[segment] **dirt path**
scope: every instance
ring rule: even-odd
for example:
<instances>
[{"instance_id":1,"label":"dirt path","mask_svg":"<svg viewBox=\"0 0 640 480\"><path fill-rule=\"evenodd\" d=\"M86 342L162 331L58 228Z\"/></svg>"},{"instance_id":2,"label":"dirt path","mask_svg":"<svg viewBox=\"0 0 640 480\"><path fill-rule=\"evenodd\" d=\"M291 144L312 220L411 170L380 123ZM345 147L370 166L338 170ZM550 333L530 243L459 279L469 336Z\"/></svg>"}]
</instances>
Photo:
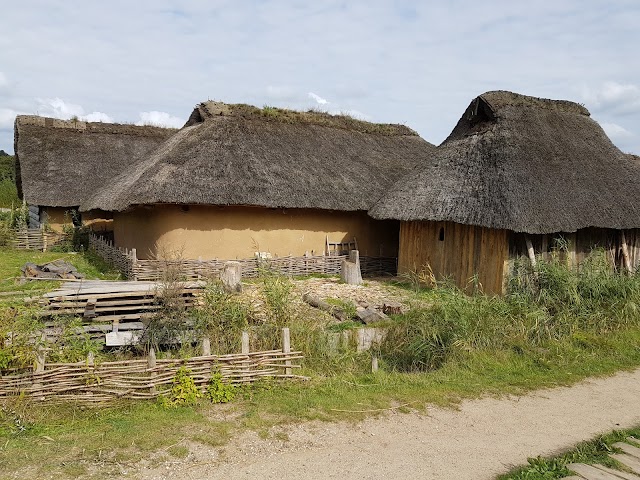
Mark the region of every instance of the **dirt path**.
<instances>
[{"instance_id":1,"label":"dirt path","mask_svg":"<svg viewBox=\"0 0 640 480\"><path fill-rule=\"evenodd\" d=\"M192 445L192 454L184 460L158 468L140 470L136 476L145 479L288 479L400 479L409 478L432 479L490 479L509 470L511 466L526 462L527 457L551 454L606 431L640 424L640 369L630 373L620 373L612 377L590 380L574 386L539 391L523 397L502 399L489 398L464 402L458 410L430 408L426 414L391 414L352 425L343 423L336 424L312 423L289 427L275 434L275 438L290 438L286 440L262 440L252 433L242 435L221 451Z\"/></svg>"}]
</instances>

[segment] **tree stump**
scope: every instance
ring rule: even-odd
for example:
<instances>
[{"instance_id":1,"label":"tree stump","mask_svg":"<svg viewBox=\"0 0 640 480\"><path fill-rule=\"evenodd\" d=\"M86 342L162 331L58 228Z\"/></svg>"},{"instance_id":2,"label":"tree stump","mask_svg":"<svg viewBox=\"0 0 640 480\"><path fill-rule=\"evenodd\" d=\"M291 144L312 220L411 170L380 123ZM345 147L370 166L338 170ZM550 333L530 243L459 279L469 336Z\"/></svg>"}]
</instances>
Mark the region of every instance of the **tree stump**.
<instances>
[{"instance_id":1,"label":"tree stump","mask_svg":"<svg viewBox=\"0 0 640 480\"><path fill-rule=\"evenodd\" d=\"M341 272L341 280L348 284L353 285L359 285L363 283L360 267L359 256L359 250L351 250L349 254L349 258L342 261Z\"/></svg>"},{"instance_id":2,"label":"tree stump","mask_svg":"<svg viewBox=\"0 0 640 480\"><path fill-rule=\"evenodd\" d=\"M221 271L220 278L225 290L229 292L242 292L242 285L241 281L242 275L242 266L240 262L234 261L230 261L225 263L223 270Z\"/></svg>"}]
</instances>

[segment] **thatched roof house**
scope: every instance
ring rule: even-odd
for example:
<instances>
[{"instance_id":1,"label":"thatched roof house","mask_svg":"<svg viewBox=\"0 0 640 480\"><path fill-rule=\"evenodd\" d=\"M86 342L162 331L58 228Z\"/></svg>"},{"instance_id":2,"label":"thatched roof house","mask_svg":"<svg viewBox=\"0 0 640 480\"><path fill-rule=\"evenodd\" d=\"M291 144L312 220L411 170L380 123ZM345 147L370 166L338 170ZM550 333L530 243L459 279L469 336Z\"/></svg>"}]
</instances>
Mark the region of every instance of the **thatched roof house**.
<instances>
[{"instance_id":1,"label":"thatched roof house","mask_svg":"<svg viewBox=\"0 0 640 480\"><path fill-rule=\"evenodd\" d=\"M34 116L18 116L15 121L15 151L17 175L16 179L19 195L31 205L47 209L50 219L59 216L55 213L78 206L103 185L131 165L134 160L153 149L173 134L177 130L157 127L85 122L76 120L64 120Z\"/></svg>"},{"instance_id":2,"label":"thatched roof house","mask_svg":"<svg viewBox=\"0 0 640 480\"><path fill-rule=\"evenodd\" d=\"M257 248L284 255L288 253L299 254L309 250L323 252L325 236L359 237L360 246L371 238L369 251L377 250L382 242L374 238L372 223L365 213L393 182L436 148L405 126L367 123L347 117L315 112L297 112L267 107L261 109L245 105L230 105L206 101L196 107L184 128L124 173L105 184L104 188L81 205L83 209L100 209L121 212L122 232L116 226L116 242L127 247L137 246L139 252L153 250L152 245L162 240L169 244L186 246L188 256L221 257L250 256ZM150 222L150 205L156 205L157 219L147 228L156 232L143 241L130 238L126 231L127 218ZM222 242L228 246L206 247L225 230L245 231L243 238L230 236ZM361 212L360 216L338 214L338 212ZM193 220L188 226L187 207ZM262 236L258 231L273 233ZM251 246L252 239L260 246ZM294 237L305 240L288 241ZM143 214L140 206L147 206Z\"/></svg>"},{"instance_id":3,"label":"thatched roof house","mask_svg":"<svg viewBox=\"0 0 640 480\"><path fill-rule=\"evenodd\" d=\"M473 100L446 141L412 173L395 184L369 212L376 219L394 219L403 221L400 255L400 268L409 269L428 263L443 276L453 275L459 284L465 283L471 274L491 270L492 279L485 277L485 282L491 285L490 291L498 291L511 237L505 232L524 232L528 234L551 234L591 228L620 230L640 228L640 164L618 150L584 107L572 102L543 99L502 91L484 93ZM477 239L497 241L486 254L466 261L464 268L447 259L447 255L473 255L474 248L463 252L459 246L446 253L447 239L456 240L457 233L466 235L476 231ZM498 264L486 265L488 255L498 259ZM431 238L417 243L416 236ZM544 249L540 238L537 250ZM443 258L433 254L438 248ZM450 230L458 232L451 238Z\"/></svg>"}]
</instances>

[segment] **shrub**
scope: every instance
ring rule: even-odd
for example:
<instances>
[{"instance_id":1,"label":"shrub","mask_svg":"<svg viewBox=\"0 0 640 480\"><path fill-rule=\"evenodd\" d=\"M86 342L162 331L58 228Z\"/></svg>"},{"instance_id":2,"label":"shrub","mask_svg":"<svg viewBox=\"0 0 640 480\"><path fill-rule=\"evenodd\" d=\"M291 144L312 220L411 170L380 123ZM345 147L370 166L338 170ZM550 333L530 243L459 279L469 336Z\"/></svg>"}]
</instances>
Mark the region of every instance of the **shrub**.
<instances>
[{"instance_id":1,"label":"shrub","mask_svg":"<svg viewBox=\"0 0 640 480\"><path fill-rule=\"evenodd\" d=\"M221 373L215 373L211 378L207 387L206 394L212 403L227 403L234 400L236 396L236 388L234 385L223 382Z\"/></svg>"},{"instance_id":2,"label":"shrub","mask_svg":"<svg viewBox=\"0 0 640 480\"><path fill-rule=\"evenodd\" d=\"M185 367L182 367L177 370L172 382L172 386L169 397L160 397L160 404L167 407L186 406L194 405L198 399L202 397L202 394L196 385L194 380L191 376L191 370Z\"/></svg>"}]
</instances>

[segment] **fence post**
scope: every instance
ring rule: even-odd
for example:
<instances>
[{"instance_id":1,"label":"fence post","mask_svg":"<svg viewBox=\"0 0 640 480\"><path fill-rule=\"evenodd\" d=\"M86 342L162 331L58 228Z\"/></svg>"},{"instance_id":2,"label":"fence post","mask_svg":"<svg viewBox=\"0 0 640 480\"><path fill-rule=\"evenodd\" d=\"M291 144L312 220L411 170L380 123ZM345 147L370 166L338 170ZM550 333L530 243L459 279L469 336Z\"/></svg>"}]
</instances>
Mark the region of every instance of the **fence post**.
<instances>
[{"instance_id":1,"label":"fence post","mask_svg":"<svg viewBox=\"0 0 640 480\"><path fill-rule=\"evenodd\" d=\"M41 251L46 252L47 250L47 237L44 225L41 225L41 231L43 250Z\"/></svg>"},{"instance_id":2,"label":"fence post","mask_svg":"<svg viewBox=\"0 0 640 480\"><path fill-rule=\"evenodd\" d=\"M148 354L148 369L155 369L157 364L156 359L155 351L153 347L151 347ZM150 376L150 384L151 382L150 391L151 394L156 394L156 387L154 382L157 375L155 372L152 372Z\"/></svg>"},{"instance_id":3,"label":"fence post","mask_svg":"<svg viewBox=\"0 0 640 480\"><path fill-rule=\"evenodd\" d=\"M250 351L249 336L248 332L244 331L242 333L242 354L249 354Z\"/></svg>"},{"instance_id":4,"label":"fence post","mask_svg":"<svg viewBox=\"0 0 640 480\"><path fill-rule=\"evenodd\" d=\"M372 356L372 365L371 367L372 373L376 373L378 370L378 359L376 355Z\"/></svg>"},{"instance_id":5,"label":"fence post","mask_svg":"<svg viewBox=\"0 0 640 480\"><path fill-rule=\"evenodd\" d=\"M202 355L205 356L210 356L211 354L211 348L210 341L209 337L204 337L202 341Z\"/></svg>"},{"instance_id":6,"label":"fence post","mask_svg":"<svg viewBox=\"0 0 640 480\"><path fill-rule=\"evenodd\" d=\"M284 327L282 331L283 341L283 353L288 354L291 352L290 339L290 331L288 327ZM292 361L288 359L285 362L285 375L292 375L292 369L290 366Z\"/></svg>"}]
</instances>

